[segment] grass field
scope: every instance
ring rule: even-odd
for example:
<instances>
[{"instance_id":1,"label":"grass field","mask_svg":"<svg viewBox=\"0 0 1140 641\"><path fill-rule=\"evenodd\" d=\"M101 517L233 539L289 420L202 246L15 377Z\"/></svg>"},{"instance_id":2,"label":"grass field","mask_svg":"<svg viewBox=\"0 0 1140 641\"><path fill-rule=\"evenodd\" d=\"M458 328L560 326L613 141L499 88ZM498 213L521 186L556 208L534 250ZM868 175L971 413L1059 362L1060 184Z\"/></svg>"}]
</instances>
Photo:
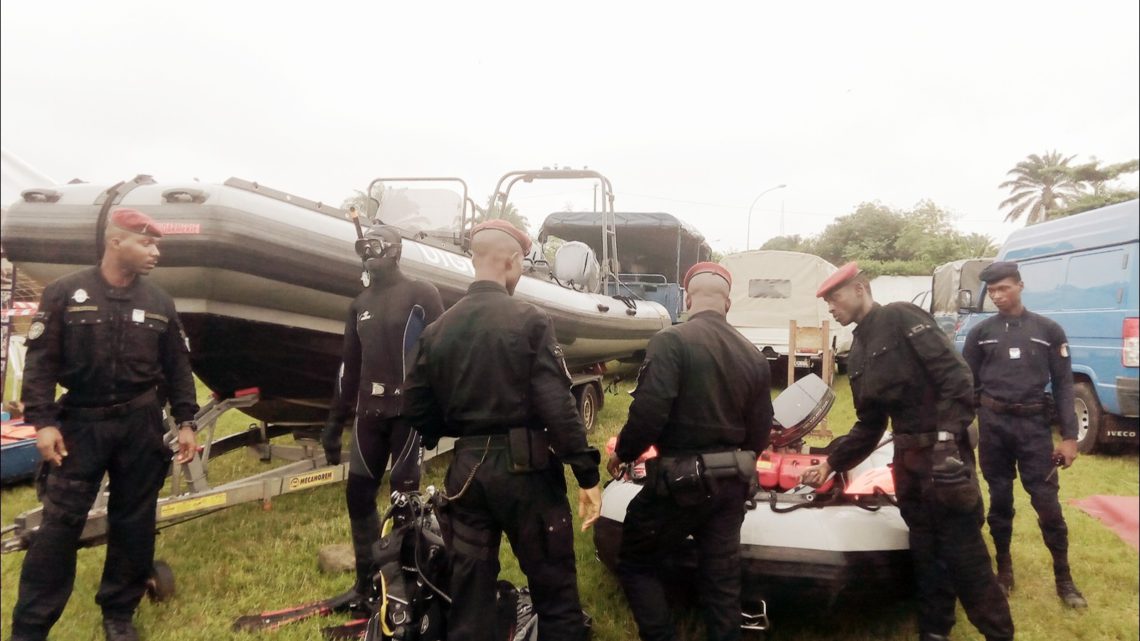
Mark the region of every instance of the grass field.
<instances>
[{"instance_id":1,"label":"grass field","mask_svg":"<svg viewBox=\"0 0 1140 641\"><path fill-rule=\"evenodd\" d=\"M157 556L169 562L177 572L178 594L165 604L142 603L136 619L146 639L153 641L195 641L256 638L230 632L229 623L239 615L320 599L348 588L350 575L326 575L317 570L316 555L320 545L348 541L348 522L343 503L342 484L279 497L268 510L250 503L164 530L157 539ZM1051 641L1055 639L1132 640L1140 638L1137 552L1083 512L1066 505L1075 578L1091 604L1089 611L1062 611L1053 590L1050 561L1026 495L1018 488L1014 550L1018 584L1010 603L1021 641ZM917 637L911 603L890 604L871 612L842 612L798 616L774 612L771 639L801 641L832 639L901 641ZM618 583L594 557L592 533L577 534L578 571L584 606L595 618L595 641L628 641L637 637ZM1140 494L1140 467L1136 456L1082 456L1071 470L1062 471L1062 501L1097 494ZM93 600L105 552L99 547L80 551L75 593L51 638L62 641L101 639L100 614ZM9 635L23 553L0 557L0 630L5 638ZM627 387L621 386L617 395L608 395L591 440L599 448L620 429L628 409ZM216 460L209 471L214 484L261 471L264 464L237 453ZM0 522L10 523L18 513L36 505L33 489L27 484L0 492ZM290 628L257 636L282 641L318 639L317 628L342 621L342 617L298 623ZM853 415L846 378L837 380L838 399L830 416L831 428L838 436L849 428ZM697 614L681 613L684 640L703 639ZM520 585L524 581L505 543L502 555L504 577ZM982 639L959 610L959 623L951 637L960 641ZM234 412L224 417L218 435L246 428L249 419ZM447 456L429 463L424 483L440 484ZM570 482L572 499L578 489Z\"/></svg>"}]
</instances>

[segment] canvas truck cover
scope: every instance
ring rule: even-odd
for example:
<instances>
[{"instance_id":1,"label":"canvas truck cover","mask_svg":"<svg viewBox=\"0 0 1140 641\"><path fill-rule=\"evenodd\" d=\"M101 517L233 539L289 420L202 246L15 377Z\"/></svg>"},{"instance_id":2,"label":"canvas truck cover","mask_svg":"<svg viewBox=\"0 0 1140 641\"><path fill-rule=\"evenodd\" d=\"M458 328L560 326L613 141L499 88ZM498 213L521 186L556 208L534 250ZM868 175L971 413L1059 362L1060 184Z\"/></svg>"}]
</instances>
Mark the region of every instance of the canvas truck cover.
<instances>
[{"instance_id":1,"label":"canvas truck cover","mask_svg":"<svg viewBox=\"0 0 1140 641\"><path fill-rule=\"evenodd\" d=\"M993 262L994 258L974 258L954 261L941 265L934 270L932 288L933 293L929 310L931 314L957 315L959 308L958 293L960 289L967 289L973 292L977 290L980 285L979 275L984 268Z\"/></svg>"},{"instance_id":2,"label":"canvas truck cover","mask_svg":"<svg viewBox=\"0 0 1140 641\"><path fill-rule=\"evenodd\" d=\"M818 286L838 268L819 256L804 253L768 250L759 250L730 254L719 262L733 274L733 284L730 294L732 304L727 320L761 350L770 346L777 354L787 354L789 322L794 319L798 325L817 327L825 320L829 320L838 353L845 353L850 347L851 331L832 320L825 302L815 296Z\"/></svg>"}]
</instances>

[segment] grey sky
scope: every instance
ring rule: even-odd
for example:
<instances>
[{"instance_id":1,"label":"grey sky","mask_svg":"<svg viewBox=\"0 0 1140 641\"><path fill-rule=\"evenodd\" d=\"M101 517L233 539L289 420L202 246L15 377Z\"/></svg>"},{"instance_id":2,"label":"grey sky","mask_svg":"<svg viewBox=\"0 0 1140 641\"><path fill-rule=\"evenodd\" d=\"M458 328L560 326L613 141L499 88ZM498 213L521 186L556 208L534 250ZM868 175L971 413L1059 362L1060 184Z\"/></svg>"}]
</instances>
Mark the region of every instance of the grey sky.
<instances>
[{"instance_id":1,"label":"grey sky","mask_svg":"<svg viewBox=\"0 0 1140 641\"><path fill-rule=\"evenodd\" d=\"M504 171L556 164L599 169L614 182L619 211L668 211L688 220L723 250L744 249L748 206L757 194L779 183L788 187L765 195L754 209L752 247L781 232L791 233L812 234L865 199L905 208L926 197L959 215L958 227L1004 239L1012 227L1001 223L999 183L1017 160L1052 149L1113 162L1140 156L1140 18L1136 0L1107 2L925 3L914 2L758 3L418 3L114 2L4 2L0 11L0 122L4 147L51 177L112 182L146 172L161 180L247 178L309 198L337 203L379 175L459 175L467 180L477 201L483 201ZM531 186L512 198L536 228L545 214L570 202L582 210L591 207L591 188L584 183Z\"/></svg>"}]
</instances>

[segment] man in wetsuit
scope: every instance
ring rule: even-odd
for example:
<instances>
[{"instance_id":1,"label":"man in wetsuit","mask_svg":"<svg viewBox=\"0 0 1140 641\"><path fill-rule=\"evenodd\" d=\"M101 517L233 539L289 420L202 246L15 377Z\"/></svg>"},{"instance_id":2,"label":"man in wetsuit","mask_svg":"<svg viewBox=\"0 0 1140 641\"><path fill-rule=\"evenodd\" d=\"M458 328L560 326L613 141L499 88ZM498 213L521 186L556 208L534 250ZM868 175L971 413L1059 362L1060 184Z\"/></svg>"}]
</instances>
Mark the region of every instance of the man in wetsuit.
<instances>
[{"instance_id":1,"label":"man in wetsuit","mask_svg":"<svg viewBox=\"0 0 1140 641\"><path fill-rule=\"evenodd\" d=\"M132 619L153 569L157 499L171 461L171 449L164 442L163 402L169 401L178 428L178 463L190 462L195 452L196 393L189 360L189 345L170 296L144 279L158 263L161 231L150 217L137 210L122 208L111 213L105 235L105 252L99 264L63 277L47 286L29 332L23 392L27 421L36 426L38 451L49 468L42 490L43 521L24 559L17 602L13 614L12 641L42 641L62 614L74 585L78 542L105 473L109 476L107 557L96 601L102 609L104 631L108 641L138 641ZM57 384L68 392L56 400Z\"/></svg>"},{"instance_id":2,"label":"man in wetsuit","mask_svg":"<svg viewBox=\"0 0 1140 641\"><path fill-rule=\"evenodd\" d=\"M614 476L622 463L634 462L653 444L660 454L646 467L653 472L644 489L629 503L624 523L617 571L643 641L670 641L677 636L658 571L661 561L692 535L698 545L699 565L696 581L710 641L728 641L742 638L740 531L753 482L757 453L766 448L773 418L768 360L726 320L732 275L719 264L705 262L694 265L684 279L689 320L661 331L651 339L639 375L629 415L607 467ZM722 478L710 478L712 456L718 454L724 462ZM704 471L690 475L700 465Z\"/></svg>"},{"instance_id":3,"label":"man in wetsuit","mask_svg":"<svg viewBox=\"0 0 1140 641\"><path fill-rule=\"evenodd\" d=\"M563 464L569 464L579 484L579 512L585 529L597 519L600 510L599 453L587 444L584 427L571 392L571 380L549 316L538 307L511 297L523 271L522 260L532 244L526 234L501 219L478 224L471 233L475 279L462 299L422 333L414 366L406 387L406 420L423 434L425 446L433 447L443 435L457 437L454 459L445 477L445 503L438 514L452 560L448 638L466 641L492 641L500 540L504 531L530 587L541 641L583 641L588 633L580 603L576 579L572 516L567 499Z\"/></svg>"},{"instance_id":4,"label":"man in wetsuit","mask_svg":"<svg viewBox=\"0 0 1140 641\"><path fill-rule=\"evenodd\" d=\"M328 463L341 463L341 434L351 410L355 407L356 420L351 443L346 496L356 563L356 593L362 597L369 594L372 577L371 548L380 536L381 525L376 500L388 462L392 458L391 488L393 492L413 491L419 488L422 454L419 434L410 428L401 415L401 388L410 365L409 352L425 326L442 314L442 301L433 284L408 278L399 269L403 240L397 228L376 224L357 243L357 251L365 263L367 287L351 304L344 334L343 361L337 378L332 407L321 438Z\"/></svg>"},{"instance_id":5,"label":"man in wetsuit","mask_svg":"<svg viewBox=\"0 0 1140 641\"><path fill-rule=\"evenodd\" d=\"M1056 590L1065 605L1082 609L1088 605L1072 579L1068 556L1068 531L1058 498L1059 482L1056 463L1068 469L1077 456L1077 426L1074 408L1073 381L1068 341L1064 331L1055 321L1027 310L1021 302L1022 283L1017 263L1002 261L991 264L979 274L999 313L980 322L968 333L962 354L973 371L978 400L980 467L989 487L990 501L988 520L996 551L999 582L1008 595L1015 585L1010 550L1014 515L1013 482L1020 470L1022 484L1031 497L1045 544L1052 556ZM1055 448L1050 429L1050 416L1054 399L1062 440ZM1045 386L1051 384L1052 396L1046 397Z\"/></svg>"},{"instance_id":6,"label":"man in wetsuit","mask_svg":"<svg viewBox=\"0 0 1140 641\"><path fill-rule=\"evenodd\" d=\"M1006 597L996 581L981 531L983 505L977 481L973 447L966 432L974 417L972 379L969 368L930 315L913 304L897 302L882 306L873 301L868 277L851 262L823 282L816 294L828 302L830 312L841 325L857 324L847 367L857 419L846 439L839 443L823 464L805 469L802 481L817 487L833 472L846 472L867 457L878 445L890 420L894 443L893 469L900 512L908 526L918 588L920 640L946 641L955 622L955 594L962 603L968 617L988 641L1013 639L1014 629Z\"/></svg>"}]
</instances>

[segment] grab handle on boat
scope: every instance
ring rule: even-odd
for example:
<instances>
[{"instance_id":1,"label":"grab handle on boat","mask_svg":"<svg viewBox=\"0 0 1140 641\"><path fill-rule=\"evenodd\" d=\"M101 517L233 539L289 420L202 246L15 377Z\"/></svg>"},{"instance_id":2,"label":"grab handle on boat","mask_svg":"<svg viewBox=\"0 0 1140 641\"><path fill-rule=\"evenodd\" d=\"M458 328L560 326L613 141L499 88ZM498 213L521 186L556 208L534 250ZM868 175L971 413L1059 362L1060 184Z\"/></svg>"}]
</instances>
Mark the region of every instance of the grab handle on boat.
<instances>
[{"instance_id":1,"label":"grab handle on boat","mask_svg":"<svg viewBox=\"0 0 1140 641\"><path fill-rule=\"evenodd\" d=\"M62 195L59 191L48 189L27 189L20 193L25 202L39 202L54 203L60 200Z\"/></svg>"},{"instance_id":2,"label":"grab handle on boat","mask_svg":"<svg viewBox=\"0 0 1140 641\"><path fill-rule=\"evenodd\" d=\"M176 188L166 190L161 194L166 203L189 203L200 204L205 202L209 197L204 190L188 188Z\"/></svg>"}]
</instances>

